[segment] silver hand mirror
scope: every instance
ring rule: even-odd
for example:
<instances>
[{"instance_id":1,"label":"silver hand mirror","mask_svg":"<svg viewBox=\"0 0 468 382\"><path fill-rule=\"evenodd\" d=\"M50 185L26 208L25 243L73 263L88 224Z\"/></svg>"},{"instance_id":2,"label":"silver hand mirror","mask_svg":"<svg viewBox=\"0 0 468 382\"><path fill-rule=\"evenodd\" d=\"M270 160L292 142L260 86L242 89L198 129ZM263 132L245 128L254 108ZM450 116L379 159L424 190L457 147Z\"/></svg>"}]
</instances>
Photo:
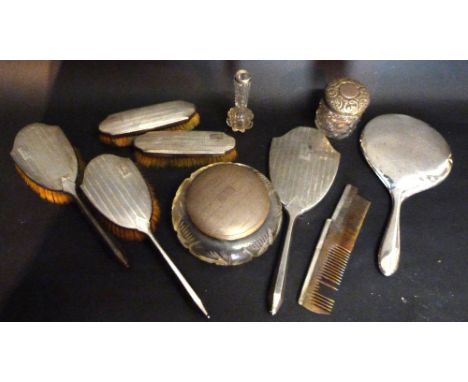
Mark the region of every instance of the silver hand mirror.
<instances>
[{"instance_id":1,"label":"silver hand mirror","mask_svg":"<svg viewBox=\"0 0 468 382\"><path fill-rule=\"evenodd\" d=\"M435 130L424 122L406 115L394 114L387 114L375 118L366 125L361 136L361 148L368 163L389 191L393 202L393 208L379 252L378 259L380 270L386 276L390 276L397 270L400 256L400 212L402 202L410 196L433 187L443 181L450 173L452 166L452 157L450 149L444 138Z\"/></svg>"},{"instance_id":2,"label":"silver hand mirror","mask_svg":"<svg viewBox=\"0 0 468 382\"><path fill-rule=\"evenodd\" d=\"M281 137L273 138L269 156L269 172L273 186L277 192L281 201L289 215L289 223L273 289L271 304L271 314L276 314L282 304L285 286L290 243L295 220L300 215L311 209L320 202L329 190L336 176L339 164L340 155L331 145L325 135L316 128L304 127L297 127Z\"/></svg>"}]
</instances>

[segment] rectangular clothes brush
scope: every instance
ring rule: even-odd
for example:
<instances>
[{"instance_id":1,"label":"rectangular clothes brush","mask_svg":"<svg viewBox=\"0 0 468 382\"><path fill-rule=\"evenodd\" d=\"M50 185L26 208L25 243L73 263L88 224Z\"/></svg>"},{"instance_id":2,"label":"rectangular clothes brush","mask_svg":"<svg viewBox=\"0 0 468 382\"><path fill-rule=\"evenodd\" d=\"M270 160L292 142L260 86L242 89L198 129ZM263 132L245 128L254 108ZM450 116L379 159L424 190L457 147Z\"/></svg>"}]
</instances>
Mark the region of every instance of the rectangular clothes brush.
<instances>
[{"instance_id":1,"label":"rectangular clothes brush","mask_svg":"<svg viewBox=\"0 0 468 382\"><path fill-rule=\"evenodd\" d=\"M200 122L200 117L196 110L195 105L185 101L177 100L133 109L116 113L109 116L100 123L99 128L99 138L103 143L120 147L126 147L131 145L135 137L150 131L159 130L193 130Z\"/></svg>"},{"instance_id":2,"label":"rectangular clothes brush","mask_svg":"<svg viewBox=\"0 0 468 382\"><path fill-rule=\"evenodd\" d=\"M145 166L166 167L166 166L177 167L187 167L207 165L212 163L223 162L232 162L237 158L236 143L234 138L221 132L205 131L153 131L137 137L134 142L135 149L135 158L137 162Z\"/></svg>"}]
</instances>

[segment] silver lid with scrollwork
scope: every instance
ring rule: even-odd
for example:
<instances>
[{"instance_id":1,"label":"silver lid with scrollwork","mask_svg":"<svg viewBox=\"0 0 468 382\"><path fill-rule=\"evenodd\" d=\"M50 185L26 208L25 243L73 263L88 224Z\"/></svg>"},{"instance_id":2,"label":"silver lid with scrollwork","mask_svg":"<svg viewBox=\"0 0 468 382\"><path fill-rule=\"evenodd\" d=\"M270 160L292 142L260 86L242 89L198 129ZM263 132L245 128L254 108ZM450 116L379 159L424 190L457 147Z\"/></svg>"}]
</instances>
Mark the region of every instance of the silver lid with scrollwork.
<instances>
[{"instance_id":1,"label":"silver lid with scrollwork","mask_svg":"<svg viewBox=\"0 0 468 382\"><path fill-rule=\"evenodd\" d=\"M320 129L329 137L339 139L349 136L355 128L362 115L367 108L370 102L370 96L367 87L358 81L348 78L338 78L329 83L326 89L324 98L320 101L319 106L316 112L315 125Z\"/></svg>"}]
</instances>

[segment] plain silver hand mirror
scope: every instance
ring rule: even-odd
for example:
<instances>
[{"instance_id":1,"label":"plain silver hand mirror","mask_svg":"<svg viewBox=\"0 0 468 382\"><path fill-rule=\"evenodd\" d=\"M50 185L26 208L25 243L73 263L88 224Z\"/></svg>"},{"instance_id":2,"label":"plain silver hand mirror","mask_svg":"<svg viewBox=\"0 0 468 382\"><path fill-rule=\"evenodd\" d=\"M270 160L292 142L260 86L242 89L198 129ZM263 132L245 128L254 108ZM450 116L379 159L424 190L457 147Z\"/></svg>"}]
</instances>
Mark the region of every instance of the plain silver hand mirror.
<instances>
[{"instance_id":1,"label":"plain silver hand mirror","mask_svg":"<svg viewBox=\"0 0 468 382\"><path fill-rule=\"evenodd\" d=\"M334 180L338 170L340 155L331 145L325 135L316 128L304 127L296 127L283 136L272 139L269 157L269 172L273 186L277 192L281 201L289 215L289 223L273 289L271 304L271 314L276 314L282 304L286 280L287 266L289 254L289 250L294 223L297 217L311 209L320 202L329 190Z\"/></svg>"},{"instance_id":2,"label":"plain silver hand mirror","mask_svg":"<svg viewBox=\"0 0 468 382\"><path fill-rule=\"evenodd\" d=\"M393 202L393 207L385 234L378 255L379 268L385 276L390 276L397 270L400 256L400 211L402 202L410 196L433 187L443 181L450 173L452 166L452 157L450 149L444 138L435 130L424 122L406 115L394 114L387 114L375 118L366 125L361 136L361 148L368 163L389 191Z\"/></svg>"}]
</instances>

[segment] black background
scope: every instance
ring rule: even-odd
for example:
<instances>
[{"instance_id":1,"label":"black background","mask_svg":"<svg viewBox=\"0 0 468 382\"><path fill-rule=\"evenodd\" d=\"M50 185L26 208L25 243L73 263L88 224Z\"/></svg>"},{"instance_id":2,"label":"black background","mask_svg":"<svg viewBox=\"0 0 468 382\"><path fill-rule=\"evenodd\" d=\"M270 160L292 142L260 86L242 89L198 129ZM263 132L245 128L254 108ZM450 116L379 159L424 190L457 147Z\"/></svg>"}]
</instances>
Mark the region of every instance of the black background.
<instances>
[{"instance_id":1,"label":"black background","mask_svg":"<svg viewBox=\"0 0 468 382\"><path fill-rule=\"evenodd\" d=\"M331 142L342 155L338 175L330 192L318 206L298 220L293 237L285 302L277 316L271 317L267 309L267 293L272 272L281 249L282 234L264 255L245 265L227 268L206 264L191 256L179 243L170 223L170 204L178 186L194 169L143 169L144 175L155 189L162 208L162 217L156 233L158 239L203 299L214 321L447 321L468 319L467 234L467 172L468 62L364 62L198 61L166 62L63 62L45 113L35 113L26 102L12 102L0 110L3 136L0 144L1 156L0 319L12 321L204 321L203 317L185 294L160 256L148 241L121 243L131 260L132 270L124 270L114 260L75 205L57 206L41 200L21 182L8 155L17 131L26 124L37 121L59 125L87 161L102 153L132 156L132 150L112 148L97 141L97 125L110 113L169 100L182 99L196 103L202 119L198 129L229 131L225 123L226 112L233 102L232 75L241 67L249 70L253 78L250 106L255 115L254 128L245 134L236 133L239 155L238 160L266 173L269 144L272 137L279 136L299 125L312 126L315 111L326 84L337 76L348 75L367 84L371 94L371 104L354 134L346 140ZM390 200L387 191L364 161L358 142L360 131L368 120L382 113L405 113L428 122L446 138L453 152L454 166L451 175L441 185L411 198L404 204L402 214L402 258L399 271L389 279L381 275L377 269L376 254L389 212ZM346 183L354 184L372 204L349 264L332 315L326 318L309 312L297 305L297 298L324 220L331 215Z\"/></svg>"}]
</instances>

